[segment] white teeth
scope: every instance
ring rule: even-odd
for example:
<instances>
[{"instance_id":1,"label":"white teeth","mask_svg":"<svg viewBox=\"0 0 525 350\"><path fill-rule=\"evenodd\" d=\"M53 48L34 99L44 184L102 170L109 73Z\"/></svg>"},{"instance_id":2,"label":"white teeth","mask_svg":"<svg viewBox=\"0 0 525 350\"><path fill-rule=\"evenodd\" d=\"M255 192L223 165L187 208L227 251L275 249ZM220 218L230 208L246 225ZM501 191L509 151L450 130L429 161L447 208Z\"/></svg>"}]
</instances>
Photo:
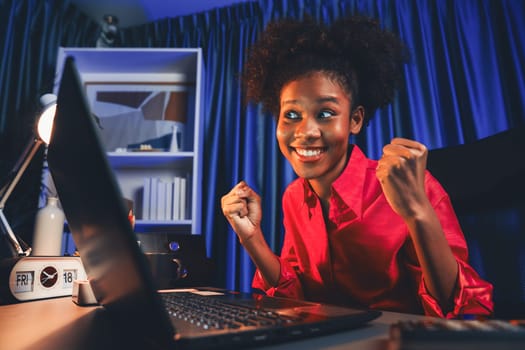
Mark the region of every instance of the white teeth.
<instances>
[{"instance_id":1,"label":"white teeth","mask_svg":"<svg viewBox=\"0 0 525 350\"><path fill-rule=\"evenodd\" d=\"M317 156L321 154L321 150L319 149L311 150L313 149L296 149L296 152L300 155L306 157L310 157Z\"/></svg>"}]
</instances>

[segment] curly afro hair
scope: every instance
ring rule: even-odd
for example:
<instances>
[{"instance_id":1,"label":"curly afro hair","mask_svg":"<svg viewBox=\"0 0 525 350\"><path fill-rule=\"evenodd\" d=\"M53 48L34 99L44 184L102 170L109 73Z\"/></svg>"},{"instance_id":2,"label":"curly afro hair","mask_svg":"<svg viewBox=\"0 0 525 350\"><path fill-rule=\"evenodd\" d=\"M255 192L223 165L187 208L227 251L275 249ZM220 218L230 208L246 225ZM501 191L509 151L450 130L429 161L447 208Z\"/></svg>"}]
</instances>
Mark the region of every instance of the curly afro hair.
<instances>
[{"instance_id":1,"label":"curly afro hair","mask_svg":"<svg viewBox=\"0 0 525 350\"><path fill-rule=\"evenodd\" d=\"M359 16L352 16L339 19L329 25L317 23L309 17L303 20L285 19L269 23L259 39L250 48L241 78L245 92L247 101L262 103L264 109L278 118L281 89L286 83L315 71L324 72L332 79L340 84L353 100L352 109L360 105L365 109L365 124L376 110L393 102L395 91L402 82L402 67L409 59L408 51L402 41L392 32L381 29L377 21L371 18Z\"/></svg>"}]
</instances>

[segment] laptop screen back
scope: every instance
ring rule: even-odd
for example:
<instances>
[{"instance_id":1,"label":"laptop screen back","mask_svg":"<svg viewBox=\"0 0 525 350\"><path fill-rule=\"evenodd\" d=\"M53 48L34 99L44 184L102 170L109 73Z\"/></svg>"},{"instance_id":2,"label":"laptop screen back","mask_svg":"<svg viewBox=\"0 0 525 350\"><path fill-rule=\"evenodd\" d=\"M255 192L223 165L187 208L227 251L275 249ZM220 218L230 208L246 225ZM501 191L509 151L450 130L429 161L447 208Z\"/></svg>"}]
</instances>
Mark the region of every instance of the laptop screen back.
<instances>
[{"instance_id":1,"label":"laptop screen back","mask_svg":"<svg viewBox=\"0 0 525 350\"><path fill-rule=\"evenodd\" d=\"M71 232L97 300L106 307L109 315L130 332L137 331L162 341L172 337L173 331L167 316L163 311L146 258L138 246L136 237L128 220L125 204L113 172L110 167L98 133L98 125L91 113L84 92L79 74L75 66L74 58L68 57L65 62L57 100L57 113L55 118L52 138L48 150L48 158L49 168L54 182Z\"/></svg>"}]
</instances>

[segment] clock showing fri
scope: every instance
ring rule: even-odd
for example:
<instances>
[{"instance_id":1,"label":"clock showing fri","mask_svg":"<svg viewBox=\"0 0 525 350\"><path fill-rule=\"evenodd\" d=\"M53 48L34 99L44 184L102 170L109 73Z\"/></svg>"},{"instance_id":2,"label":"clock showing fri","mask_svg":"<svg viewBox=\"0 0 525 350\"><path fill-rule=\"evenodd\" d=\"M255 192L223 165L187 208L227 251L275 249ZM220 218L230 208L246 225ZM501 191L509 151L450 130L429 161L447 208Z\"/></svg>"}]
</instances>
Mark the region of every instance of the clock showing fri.
<instances>
[{"instance_id":1,"label":"clock showing fri","mask_svg":"<svg viewBox=\"0 0 525 350\"><path fill-rule=\"evenodd\" d=\"M12 296L19 301L25 301L72 295L73 285L75 280L86 280L86 275L82 263L79 257L23 257L15 263L11 270L9 277L9 287Z\"/></svg>"}]
</instances>

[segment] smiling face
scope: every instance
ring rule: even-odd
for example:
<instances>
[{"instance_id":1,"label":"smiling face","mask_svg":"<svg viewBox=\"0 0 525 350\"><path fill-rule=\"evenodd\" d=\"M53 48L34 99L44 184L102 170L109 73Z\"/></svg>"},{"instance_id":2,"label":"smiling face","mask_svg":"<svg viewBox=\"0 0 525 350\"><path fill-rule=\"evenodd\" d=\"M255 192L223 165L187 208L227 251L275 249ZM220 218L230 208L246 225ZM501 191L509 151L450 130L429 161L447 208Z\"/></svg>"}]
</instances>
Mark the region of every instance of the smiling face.
<instances>
[{"instance_id":1,"label":"smiling face","mask_svg":"<svg viewBox=\"0 0 525 350\"><path fill-rule=\"evenodd\" d=\"M277 125L276 134L280 149L283 154L288 160L298 176L307 179L310 183L317 182L324 186L330 186L342 171L346 163L349 136L360 131L363 120L364 112L362 107L356 107L351 115L351 96L343 90L340 84L323 72L316 72L291 81L283 86L280 98L280 112Z\"/></svg>"}]
</instances>

